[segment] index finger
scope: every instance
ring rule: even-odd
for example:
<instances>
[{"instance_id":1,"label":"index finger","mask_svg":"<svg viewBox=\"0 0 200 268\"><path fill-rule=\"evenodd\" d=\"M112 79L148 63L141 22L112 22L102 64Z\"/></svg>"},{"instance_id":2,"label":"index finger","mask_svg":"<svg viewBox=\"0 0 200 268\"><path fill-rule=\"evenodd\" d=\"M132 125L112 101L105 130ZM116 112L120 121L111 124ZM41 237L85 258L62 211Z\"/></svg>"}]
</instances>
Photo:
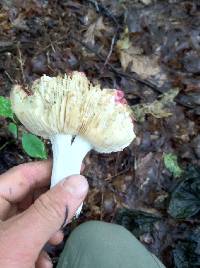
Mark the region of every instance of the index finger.
<instances>
[{"instance_id":1,"label":"index finger","mask_svg":"<svg viewBox=\"0 0 200 268\"><path fill-rule=\"evenodd\" d=\"M37 162L33 162L22 164L11 169L5 173L0 176L0 196L10 203L20 202L28 193L34 189L41 187L46 186L50 184L51 170L52 166L51 161L39 161Z\"/></svg>"}]
</instances>

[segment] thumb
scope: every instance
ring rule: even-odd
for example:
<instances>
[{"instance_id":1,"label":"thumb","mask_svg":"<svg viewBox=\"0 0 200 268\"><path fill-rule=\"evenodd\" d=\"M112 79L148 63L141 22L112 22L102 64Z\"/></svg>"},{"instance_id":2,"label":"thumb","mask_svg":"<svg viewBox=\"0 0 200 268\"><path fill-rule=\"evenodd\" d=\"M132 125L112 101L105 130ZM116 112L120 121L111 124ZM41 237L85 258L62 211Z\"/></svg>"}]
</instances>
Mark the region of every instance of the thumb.
<instances>
[{"instance_id":1,"label":"thumb","mask_svg":"<svg viewBox=\"0 0 200 268\"><path fill-rule=\"evenodd\" d=\"M66 211L68 212L67 223L75 215L76 211L81 204L85 198L88 190L88 184L86 179L82 176L76 175L63 180L48 191L44 194L39 197L32 206L20 215L14 219L12 219L16 222L12 222L12 228L10 228L10 234L11 238L15 237L18 249L20 250L20 244L24 250L29 250L28 254L31 254L36 259L40 251L45 244L55 232L59 230L64 222L66 215Z\"/></svg>"}]
</instances>

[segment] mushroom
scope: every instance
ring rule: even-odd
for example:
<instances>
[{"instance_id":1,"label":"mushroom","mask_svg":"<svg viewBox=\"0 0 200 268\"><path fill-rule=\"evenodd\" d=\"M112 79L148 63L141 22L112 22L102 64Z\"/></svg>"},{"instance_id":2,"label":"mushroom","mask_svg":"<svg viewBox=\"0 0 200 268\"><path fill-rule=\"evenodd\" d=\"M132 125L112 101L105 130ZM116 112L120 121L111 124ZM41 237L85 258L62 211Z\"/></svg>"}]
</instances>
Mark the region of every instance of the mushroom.
<instances>
[{"instance_id":1,"label":"mushroom","mask_svg":"<svg viewBox=\"0 0 200 268\"><path fill-rule=\"evenodd\" d=\"M67 75L55 77L49 77L44 75L33 83L29 94L19 85L15 85L11 92L11 101L12 107L16 115L23 125L31 132L46 139L50 139L52 144L53 158L53 165L51 181L51 186L53 186L65 177L74 174L79 174L83 159L88 152L93 149L101 153L109 153L122 150L131 143L135 137L131 115L131 111L124 98L123 92L119 90L107 89L101 89L99 85L93 85L87 78L84 73L75 71Z\"/></svg>"}]
</instances>

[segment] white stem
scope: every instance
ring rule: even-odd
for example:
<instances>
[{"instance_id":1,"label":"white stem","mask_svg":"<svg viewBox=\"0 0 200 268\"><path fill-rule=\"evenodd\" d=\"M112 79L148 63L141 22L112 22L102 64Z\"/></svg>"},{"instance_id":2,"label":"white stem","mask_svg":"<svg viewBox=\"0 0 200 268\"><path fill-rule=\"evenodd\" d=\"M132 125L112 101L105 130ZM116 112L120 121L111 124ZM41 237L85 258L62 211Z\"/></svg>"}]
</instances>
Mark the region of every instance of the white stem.
<instances>
[{"instance_id":1,"label":"white stem","mask_svg":"<svg viewBox=\"0 0 200 268\"><path fill-rule=\"evenodd\" d=\"M92 148L90 144L79 136L76 136L76 137L73 143L72 142L72 136L70 135L61 134L57 134L51 138L52 147L53 153L53 167L51 181L51 187L52 187L60 181L65 178L71 175L78 174L80 174L81 166L83 160L85 156ZM81 213L79 212L77 211L77 214Z\"/></svg>"},{"instance_id":2,"label":"white stem","mask_svg":"<svg viewBox=\"0 0 200 268\"><path fill-rule=\"evenodd\" d=\"M51 138L51 139L53 154L53 167L51 181L51 187L52 187L56 184L62 179L74 174L80 174L81 166L83 160L85 156L91 149L91 145L80 137L78 135L75 139L73 143L71 143L72 141L72 135L58 134Z\"/></svg>"}]
</instances>

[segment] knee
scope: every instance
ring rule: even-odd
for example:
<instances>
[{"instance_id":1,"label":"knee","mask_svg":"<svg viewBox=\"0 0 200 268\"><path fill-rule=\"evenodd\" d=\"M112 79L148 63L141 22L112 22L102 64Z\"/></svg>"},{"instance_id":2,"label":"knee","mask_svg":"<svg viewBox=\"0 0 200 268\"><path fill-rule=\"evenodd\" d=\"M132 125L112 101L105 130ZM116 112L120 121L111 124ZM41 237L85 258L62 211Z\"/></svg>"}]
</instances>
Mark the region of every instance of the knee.
<instances>
[{"instance_id":1,"label":"knee","mask_svg":"<svg viewBox=\"0 0 200 268\"><path fill-rule=\"evenodd\" d=\"M117 237L122 235L126 236L130 236L130 232L123 227L119 225L116 224L99 221L89 221L80 225L74 230L70 236L71 239L80 240L87 242L88 240L93 241L104 242L106 238L112 240L117 238Z\"/></svg>"},{"instance_id":2,"label":"knee","mask_svg":"<svg viewBox=\"0 0 200 268\"><path fill-rule=\"evenodd\" d=\"M108 223L100 221L94 220L90 220L92 221L88 221L84 223L83 223L76 228L73 232L78 232L80 233L90 231L88 232L93 232L94 230L94 232L100 229L104 229L108 227L108 225L111 225L111 223Z\"/></svg>"},{"instance_id":3,"label":"knee","mask_svg":"<svg viewBox=\"0 0 200 268\"><path fill-rule=\"evenodd\" d=\"M95 233L100 231L102 232L106 232L108 230L110 231L111 229L115 231L127 231L123 226L112 223L105 222L101 221L91 220L92 221L88 221L84 223L83 223L76 228L73 232L80 232L78 233L86 232Z\"/></svg>"}]
</instances>

